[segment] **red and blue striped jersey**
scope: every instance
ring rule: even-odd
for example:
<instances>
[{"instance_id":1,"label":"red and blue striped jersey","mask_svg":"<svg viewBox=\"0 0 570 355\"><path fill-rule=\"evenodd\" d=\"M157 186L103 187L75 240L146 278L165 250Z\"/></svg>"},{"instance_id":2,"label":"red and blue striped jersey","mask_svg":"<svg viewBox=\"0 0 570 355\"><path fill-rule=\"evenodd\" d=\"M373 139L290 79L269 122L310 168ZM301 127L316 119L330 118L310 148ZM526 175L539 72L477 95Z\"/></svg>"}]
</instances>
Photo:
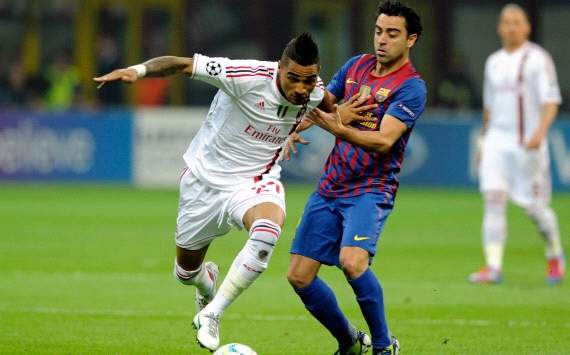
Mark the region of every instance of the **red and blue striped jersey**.
<instances>
[{"instance_id":1,"label":"red and blue striped jersey","mask_svg":"<svg viewBox=\"0 0 570 355\"><path fill-rule=\"evenodd\" d=\"M369 193L384 194L387 205L393 203L399 183L398 176L409 137L416 121L424 111L426 102L426 85L409 61L396 71L381 77L373 74L377 61L375 55L365 54L351 58L334 76L327 88L338 100L347 100L359 92L370 93L371 97L368 104L378 103L378 107L366 113L372 121L353 123L352 126L361 130L379 130L383 115L388 114L402 121L408 126L408 130L396 141L389 152L384 154L364 149L347 141L337 138L334 146L327 160L318 185L318 192L322 195L330 197L349 197Z\"/></svg>"}]
</instances>

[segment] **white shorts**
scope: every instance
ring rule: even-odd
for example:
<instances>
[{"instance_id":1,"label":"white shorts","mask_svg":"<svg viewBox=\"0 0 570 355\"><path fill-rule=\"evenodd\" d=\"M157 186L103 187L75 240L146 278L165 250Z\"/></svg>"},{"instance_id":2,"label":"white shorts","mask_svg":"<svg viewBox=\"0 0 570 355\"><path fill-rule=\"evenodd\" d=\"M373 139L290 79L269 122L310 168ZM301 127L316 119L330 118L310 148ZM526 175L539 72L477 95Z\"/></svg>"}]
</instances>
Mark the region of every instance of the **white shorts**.
<instances>
[{"instance_id":1,"label":"white shorts","mask_svg":"<svg viewBox=\"0 0 570 355\"><path fill-rule=\"evenodd\" d=\"M243 217L249 209L261 203L268 202L276 204L285 212L285 195L283 186L279 180L273 179L265 179L246 185L237 186L234 191L223 191L209 187L197 178L188 168L183 174L180 181L180 196L175 237L176 245L184 249L195 250L200 249L211 243L213 239L229 232L232 226L243 229Z\"/></svg>"},{"instance_id":2,"label":"white shorts","mask_svg":"<svg viewBox=\"0 0 570 355\"><path fill-rule=\"evenodd\" d=\"M539 204L549 205L551 197L551 188L550 165L548 153L547 142L543 142L542 147L537 150L528 150L509 136L491 130L484 136L479 173L480 192L497 191L507 192L512 201L523 207Z\"/></svg>"}]
</instances>

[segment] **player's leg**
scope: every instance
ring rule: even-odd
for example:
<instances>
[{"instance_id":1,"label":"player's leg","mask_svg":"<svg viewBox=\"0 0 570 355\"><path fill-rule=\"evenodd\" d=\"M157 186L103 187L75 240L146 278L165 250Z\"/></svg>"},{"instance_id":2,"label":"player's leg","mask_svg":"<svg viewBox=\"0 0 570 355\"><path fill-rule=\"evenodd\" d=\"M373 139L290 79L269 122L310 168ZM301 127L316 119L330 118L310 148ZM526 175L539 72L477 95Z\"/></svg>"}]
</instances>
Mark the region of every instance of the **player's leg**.
<instances>
[{"instance_id":1,"label":"player's leg","mask_svg":"<svg viewBox=\"0 0 570 355\"><path fill-rule=\"evenodd\" d=\"M526 163L529 169L523 172L527 177L526 184L520 188L520 195L516 195L516 202L523 206L527 214L535 224L538 230L543 237L545 242L545 256L547 260L547 270L546 281L553 284L561 282L564 276L565 270L565 266L564 253L560 237L560 232L556 214L550 206L551 194L551 181L548 151L544 145L541 150L532 152L524 152L525 156L520 157L528 160Z\"/></svg>"},{"instance_id":2,"label":"player's leg","mask_svg":"<svg viewBox=\"0 0 570 355\"><path fill-rule=\"evenodd\" d=\"M173 274L182 284L196 286L195 301L197 310L202 309L214 296L216 292L216 284L218 272L218 268L216 264L210 261L204 263L204 258L211 241L218 236L225 234L230 230L230 226L221 222L223 215L223 207L227 198L226 193L205 187L190 171L186 171L180 182L180 196L175 236L176 250L176 255Z\"/></svg>"},{"instance_id":3,"label":"player's leg","mask_svg":"<svg viewBox=\"0 0 570 355\"><path fill-rule=\"evenodd\" d=\"M287 277L289 282L307 309L331 334L337 341L339 345L338 354L346 354L351 347L362 347L358 341L363 342L364 346L369 346L370 341L367 335L358 331L355 327L351 325L339 306L333 291L324 281L317 276L321 263L313 259L300 255L292 254Z\"/></svg>"},{"instance_id":4,"label":"player's leg","mask_svg":"<svg viewBox=\"0 0 570 355\"><path fill-rule=\"evenodd\" d=\"M502 191L486 191L483 196L484 202L484 206L482 228L482 238L485 261L485 266L477 272L473 273L469 276L469 281L475 283L497 283L502 281L502 265L505 245L507 237L507 232L506 209L508 201L508 196L506 192Z\"/></svg>"},{"instance_id":5,"label":"player's leg","mask_svg":"<svg viewBox=\"0 0 570 355\"><path fill-rule=\"evenodd\" d=\"M229 196L226 206L226 212L231 218L234 224L246 228L249 232L249 237L245 245L235 258L226 276L212 301L194 317L194 324L198 330L197 335L199 343L214 351L219 345L219 324L220 318L227 307L266 270L274 248L279 238L285 215L284 189L279 181L271 179L267 181L263 180L255 183L249 188L242 189Z\"/></svg>"},{"instance_id":6,"label":"player's leg","mask_svg":"<svg viewBox=\"0 0 570 355\"><path fill-rule=\"evenodd\" d=\"M339 346L338 354L345 354L352 346L364 347L370 343L368 336L358 331L348 320L339 307L333 291L324 281L317 276L321 263L330 265L338 264L339 247L338 242L342 225L340 215L334 212L334 199L327 199L314 192L305 206L304 213L296 232L291 249L292 256L287 276L290 283L308 311L330 332L337 341Z\"/></svg>"},{"instance_id":7,"label":"player's leg","mask_svg":"<svg viewBox=\"0 0 570 355\"><path fill-rule=\"evenodd\" d=\"M340 265L348 281L354 292L363 315L369 327L372 339L373 353L390 353L397 342L391 338L385 314L383 290L378 279L370 268L371 258L375 253L377 242L387 218L392 210L392 206L382 204L383 197L372 194L364 194L359 196L342 200L341 209L345 223L340 254Z\"/></svg>"},{"instance_id":8,"label":"player's leg","mask_svg":"<svg viewBox=\"0 0 570 355\"><path fill-rule=\"evenodd\" d=\"M561 242L559 229L556 215L550 206L539 205L526 206L525 210L527 214L533 221L536 225L539 231L544 238L546 244L545 247L545 256L547 260L547 271L546 280L550 283L558 283L562 281L565 273L565 262L564 253Z\"/></svg>"},{"instance_id":9,"label":"player's leg","mask_svg":"<svg viewBox=\"0 0 570 355\"><path fill-rule=\"evenodd\" d=\"M176 256L173 274L178 281L185 285L191 285L195 286L197 290L195 299L197 312L202 309L213 299L216 292L216 282L219 271L217 266L213 261L204 262L204 258L209 245L196 250L189 250L176 245Z\"/></svg>"},{"instance_id":10,"label":"player's leg","mask_svg":"<svg viewBox=\"0 0 570 355\"><path fill-rule=\"evenodd\" d=\"M557 283L561 281L564 275L565 267L564 256L556 214L549 205L551 198L551 181L548 151L546 145L535 151L529 151L522 148L517 156L519 164L515 186L513 193L513 201L524 208L527 214L535 224L545 241L545 256L547 260L547 271L546 280L550 283Z\"/></svg>"},{"instance_id":11,"label":"player's leg","mask_svg":"<svg viewBox=\"0 0 570 355\"><path fill-rule=\"evenodd\" d=\"M507 236L507 229L506 210L511 186L509 178L517 167L512 157L512 151L513 147L505 146L504 142L509 140L496 134L490 133L484 140L479 171L480 189L484 202L481 232L485 265L479 270L469 275L468 280L474 283L497 283L502 281L502 266L504 250Z\"/></svg>"},{"instance_id":12,"label":"player's leg","mask_svg":"<svg viewBox=\"0 0 570 355\"><path fill-rule=\"evenodd\" d=\"M281 233L281 229L284 222L285 215L281 207L271 202L265 202L251 208L245 213L243 220L244 227L249 230L249 237L245 245L234 260L228 273L219 288L217 295L212 301L203 311L221 316L225 309L247 288L267 269L268 264Z\"/></svg>"}]
</instances>

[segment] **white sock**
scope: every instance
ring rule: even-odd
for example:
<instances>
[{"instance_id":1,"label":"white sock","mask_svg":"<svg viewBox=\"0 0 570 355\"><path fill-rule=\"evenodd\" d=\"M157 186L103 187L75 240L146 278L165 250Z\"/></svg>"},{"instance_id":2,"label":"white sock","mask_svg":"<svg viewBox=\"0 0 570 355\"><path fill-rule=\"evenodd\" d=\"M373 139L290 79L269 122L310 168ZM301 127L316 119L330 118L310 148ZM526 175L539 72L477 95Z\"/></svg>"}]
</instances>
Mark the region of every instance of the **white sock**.
<instances>
[{"instance_id":1,"label":"white sock","mask_svg":"<svg viewBox=\"0 0 570 355\"><path fill-rule=\"evenodd\" d=\"M562 257L564 253L561 242L559 229L555 212L548 206L535 206L537 207L527 208L526 211L529 216L537 226L538 230L543 236L546 242L545 249L545 257L548 259Z\"/></svg>"},{"instance_id":2,"label":"white sock","mask_svg":"<svg viewBox=\"0 0 570 355\"><path fill-rule=\"evenodd\" d=\"M179 266L175 260L173 273L175 277L182 283L186 285L194 285L199 291L202 295L209 295L214 287L214 281L210 277L206 270L203 263L196 270L188 271Z\"/></svg>"},{"instance_id":3,"label":"white sock","mask_svg":"<svg viewBox=\"0 0 570 355\"><path fill-rule=\"evenodd\" d=\"M486 265L496 270L501 270L503 261L504 248L506 241L507 233L506 210L507 199L505 194L490 194L485 196L485 204L483 222L482 228L484 253L486 261Z\"/></svg>"},{"instance_id":4,"label":"white sock","mask_svg":"<svg viewBox=\"0 0 570 355\"><path fill-rule=\"evenodd\" d=\"M247 288L256 280L267 267L274 247L278 239L281 232L281 227L269 220L261 219L255 221L251 227L250 232L250 237L243 248L235 259L228 273L220 286L216 295L212 301L206 307L203 312L212 313L218 316L222 314L227 307Z\"/></svg>"}]
</instances>

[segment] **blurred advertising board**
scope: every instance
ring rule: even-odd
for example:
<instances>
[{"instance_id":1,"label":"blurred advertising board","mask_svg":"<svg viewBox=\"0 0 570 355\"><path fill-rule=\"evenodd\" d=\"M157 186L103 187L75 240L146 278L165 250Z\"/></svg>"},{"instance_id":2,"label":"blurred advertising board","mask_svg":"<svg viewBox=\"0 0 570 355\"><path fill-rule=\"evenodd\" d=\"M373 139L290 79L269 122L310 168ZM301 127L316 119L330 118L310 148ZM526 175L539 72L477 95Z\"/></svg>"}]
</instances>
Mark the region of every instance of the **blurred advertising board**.
<instances>
[{"instance_id":1,"label":"blurred advertising board","mask_svg":"<svg viewBox=\"0 0 570 355\"><path fill-rule=\"evenodd\" d=\"M80 181L132 183L142 187L158 187L177 188L181 171L185 165L182 156L207 115L207 107L175 108L141 109L133 112L119 111L96 113L81 112L60 114L0 113L0 180L21 181ZM417 124L411 136L400 176L401 184L421 186L477 188L476 139L480 129L478 116L474 113L471 117L441 119L439 115L427 113ZM317 127L313 127L301 134L312 143L301 147L291 161L282 162L284 181L316 184L328 155L334 143L334 137ZM555 191L570 191L570 116L556 121L550 132L549 138L553 187Z\"/></svg>"},{"instance_id":2,"label":"blurred advertising board","mask_svg":"<svg viewBox=\"0 0 570 355\"><path fill-rule=\"evenodd\" d=\"M66 113L42 113L10 112L0 113L0 180L19 181L50 181L131 182L131 115L127 110L101 113L78 112Z\"/></svg>"},{"instance_id":3,"label":"blurred advertising board","mask_svg":"<svg viewBox=\"0 0 570 355\"><path fill-rule=\"evenodd\" d=\"M149 187L177 187L181 173L185 165L182 156L186 150L192 138L198 131L208 112L207 108L148 108L135 111L134 117L133 164L133 179L136 186Z\"/></svg>"}]
</instances>

